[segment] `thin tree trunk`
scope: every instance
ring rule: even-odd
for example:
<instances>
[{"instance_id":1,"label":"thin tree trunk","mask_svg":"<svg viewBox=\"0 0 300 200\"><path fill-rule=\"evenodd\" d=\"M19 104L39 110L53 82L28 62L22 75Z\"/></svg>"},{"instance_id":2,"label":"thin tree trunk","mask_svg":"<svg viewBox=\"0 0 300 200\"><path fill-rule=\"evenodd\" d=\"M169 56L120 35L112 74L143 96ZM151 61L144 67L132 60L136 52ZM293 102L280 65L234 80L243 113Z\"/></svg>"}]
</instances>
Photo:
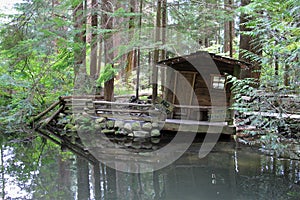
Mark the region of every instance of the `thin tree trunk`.
<instances>
[{"instance_id":1,"label":"thin tree trunk","mask_svg":"<svg viewBox=\"0 0 300 200\"><path fill-rule=\"evenodd\" d=\"M101 200L102 193L101 186L101 182L100 177L101 179L100 170L100 164L99 162L97 163L93 166L94 174L94 181L95 187L94 185L95 195L95 200Z\"/></svg>"},{"instance_id":2,"label":"thin tree trunk","mask_svg":"<svg viewBox=\"0 0 300 200\"><path fill-rule=\"evenodd\" d=\"M153 174L153 181L154 195L154 199L160 199L160 192L159 179L158 172L154 171Z\"/></svg>"},{"instance_id":3,"label":"thin tree trunk","mask_svg":"<svg viewBox=\"0 0 300 200\"><path fill-rule=\"evenodd\" d=\"M71 185L70 166L70 161L66 160L66 161L63 160L59 154L58 158L59 168L58 185L59 191L63 191L63 199L68 200L68 199L72 199Z\"/></svg>"},{"instance_id":4,"label":"thin tree trunk","mask_svg":"<svg viewBox=\"0 0 300 200\"><path fill-rule=\"evenodd\" d=\"M165 45L166 41L166 35L167 17L167 0L162 0L162 44ZM162 94L164 94L165 88L166 75L166 71L165 68L160 68L161 72L161 90ZM167 59L166 58L166 51L164 48L161 53L161 60Z\"/></svg>"},{"instance_id":5,"label":"thin tree trunk","mask_svg":"<svg viewBox=\"0 0 300 200\"><path fill-rule=\"evenodd\" d=\"M136 71L137 75L137 79L136 92L136 96L137 98L139 97L139 93L140 77L140 67L141 61L140 63L141 55L140 47L138 47L137 54L137 69L136 67L137 73ZM141 35L142 21L143 4L143 0L140 0L139 11L140 15L139 20L139 40L141 39Z\"/></svg>"},{"instance_id":6,"label":"thin tree trunk","mask_svg":"<svg viewBox=\"0 0 300 200\"><path fill-rule=\"evenodd\" d=\"M98 19L97 12L98 4L97 0L91 0L91 32L92 30L91 39L91 45L90 64L90 77L95 80L98 78L99 74L97 74L97 60L98 38L96 32L98 24Z\"/></svg>"},{"instance_id":7,"label":"thin tree trunk","mask_svg":"<svg viewBox=\"0 0 300 200\"><path fill-rule=\"evenodd\" d=\"M159 50L157 47L154 51L154 54L152 68L152 97L153 103L156 98L157 98L158 92L158 69L156 66L157 61L158 63L159 57ZM161 32L160 33L161 23L161 14L162 0L157 0L157 7L156 24L156 28L155 41L157 42L160 40L160 36Z\"/></svg>"},{"instance_id":8,"label":"thin tree trunk","mask_svg":"<svg viewBox=\"0 0 300 200\"><path fill-rule=\"evenodd\" d=\"M127 83L132 72L132 70L136 68L136 61L134 53L135 55L135 51L134 49L130 51L127 56L127 62L125 70L125 80ZM128 27L130 31L132 30L130 37L133 37L134 33L135 23L134 24L135 16L134 18L133 16L129 18L129 25ZM130 13L135 13L136 1L134 0L130 0L129 5L130 3Z\"/></svg>"},{"instance_id":9,"label":"thin tree trunk","mask_svg":"<svg viewBox=\"0 0 300 200\"><path fill-rule=\"evenodd\" d=\"M275 58L274 63L275 61L274 65L275 69L275 74L276 78L278 78L279 72L279 67L278 56L275 56Z\"/></svg>"},{"instance_id":10,"label":"thin tree trunk","mask_svg":"<svg viewBox=\"0 0 300 200\"><path fill-rule=\"evenodd\" d=\"M233 19L229 19L231 20L225 22L224 25L224 53L229 52L230 57L233 57L233 48L234 30L234 23ZM225 0L224 2L225 6L230 8L234 5L232 5L232 0Z\"/></svg>"},{"instance_id":11,"label":"thin tree trunk","mask_svg":"<svg viewBox=\"0 0 300 200\"><path fill-rule=\"evenodd\" d=\"M246 70L242 70L241 78L245 78L250 77L255 78L258 82L260 78L260 73L261 67L260 63L251 60L250 58L246 57L246 53L242 51L245 50L258 56L261 56L262 54L261 46L259 45L254 45L253 39L254 40L255 39L257 44L257 38L252 38L248 35L242 34L240 36L240 45L239 49L240 49L239 59L253 64L254 67L250 70L244 71ZM246 31L251 31L251 29L247 28L245 24L247 22L250 20L248 16L244 14L243 13L240 17L240 30L241 32ZM249 4L251 0L241 0L241 6L244 6Z\"/></svg>"},{"instance_id":12,"label":"thin tree trunk","mask_svg":"<svg viewBox=\"0 0 300 200\"><path fill-rule=\"evenodd\" d=\"M6 187L5 176L4 178L5 174L4 159L4 151L3 149L4 147L1 143L1 181L2 179L1 183L2 187L1 193L2 193L1 195L3 200L5 199L5 185Z\"/></svg>"},{"instance_id":13,"label":"thin tree trunk","mask_svg":"<svg viewBox=\"0 0 300 200\"><path fill-rule=\"evenodd\" d=\"M74 40L77 45L76 46L74 52L74 57L75 67L74 72L75 70L75 79L80 74L86 74L86 67L85 63L86 57L86 21L85 10L86 0L78 5L74 5L74 10L73 14L74 22L74 26L75 30L82 30L76 34Z\"/></svg>"},{"instance_id":14,"label":"thin tree trunk","mask_svg":"<svg viewBox=\"0 0 300 200\"><path fill-rule=\"evenodd\" d=\"M250 63L252 61L246 57L246 53L242 51L245 50L251 51L251 47L250 43L251 41L251 37L248 35L244 34L240 34L240 43L239 48L240 50L239 55L239 59ZM247 16L248 15L242 14L241 13L240 20L240 32L246 31L250 31L250 29L246 27L245 23L248 21ZM241 78L244 78L251 77L251 70L242 70L241 74ZM245 6L249 4L250 2L250 0L241 0L241 6Z\"/></svg>"},{"instance_id":15,"label":"thin tree trunk","mask_svg":"<svg viewBox=\"0 0 300 200\"><path fill-rule=\"evenodd\" d=\"M107 166L106 167L107 184L107 199L117 199L116 194L116 170Z\"/></svg>"},{"instance_id":16,"label":"thin tree trunk","mask_svg":"<svg viewBox=\"0 0 300 200\"><path fill-rule=\"evenodd\" d=\"M102 49L103 45L102 40L102 36L97 36L99 37L98 52L98 60L97 58L98 62L97 67L97 73L95 73L99 76L100 76L102 61L102 51L103 47Z\"/></svg>"},{"instance_id":17,"label":"thin tree trunk","mask_svg":"<svg viewBox=\"0 0 300 200\"><path fill-rule=\"evenodd\" d=\"M289 72L290 66L287 64L285 64L284 75L284 84L285 86L289 86L290 85L289 78Z\"/></svg>"},{"instance_id":18,"label":"thin tree trunk","mask_svg":"<svg viewBox=\"0 0 300 200\"><path fill-rule=\"evenodd\" d=\"M77 164L76 162L77 168L77 186L78 188L77 199L84 200L89 200L90 196L89 183L89 168L88 163L86 160L79 156L77 156Z\"/></svg>"},{"instance_id":19,"label":"thin tree trunk","mask_svg":"<svg viewBox=\"0 0 300 200\"><path fill-rule=\"evenodd\" d=\"M102 28L107 29L112 29L113 27L113 21L112 17L109 17L107 13L108 13L112 12L112 5L111 5L109 0L103 0L102 3L103 16L102 17ZM112 35L111 34L107 34L104 38L104 48L105 60L105 64L106 66L111 65L113 68L113 62L114 54L112 51L114 45L113 44L113 39L108 37ZM104 100L109 101L113 101L114 97L114 77L104 83Z\"/></svg>"}]
</instances>

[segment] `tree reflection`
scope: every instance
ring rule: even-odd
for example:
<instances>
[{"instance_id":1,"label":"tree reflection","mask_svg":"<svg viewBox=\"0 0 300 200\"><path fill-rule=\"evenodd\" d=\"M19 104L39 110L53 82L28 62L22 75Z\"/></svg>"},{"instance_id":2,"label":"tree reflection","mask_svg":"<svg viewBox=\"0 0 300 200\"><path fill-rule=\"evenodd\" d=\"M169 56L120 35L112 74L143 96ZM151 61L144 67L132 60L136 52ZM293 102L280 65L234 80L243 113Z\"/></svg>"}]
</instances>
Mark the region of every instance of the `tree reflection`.
<instances>
[{"instance_id":1,"label":"tree reflection","mask_svg":"<svg viewBox=\"0 0 300 200\"><path fill-rule=\"evenodd\" d=\"M1 141L1 173L2 199L57 199L70 200L74 199L81 200L125 200L129 199L136 200L193 199L199 198L204 199L290 199L298 199L300 188L300 166L299 161L277 159L256 153L249 149L234 150L229 142L224 144L219 143L214 150L205 158L200 160L196 153L188 152L173 164L158 171L139 174L118 171L96 160L79 143L70 144L56 139L55 143L34 135L30 141L15 142ZM42 132L46 134L50 138L50 132ZM62 145L71 151L65 151ZM12 188L16 189L19 193L13 192Z\"/></svg>"}]
</instances>

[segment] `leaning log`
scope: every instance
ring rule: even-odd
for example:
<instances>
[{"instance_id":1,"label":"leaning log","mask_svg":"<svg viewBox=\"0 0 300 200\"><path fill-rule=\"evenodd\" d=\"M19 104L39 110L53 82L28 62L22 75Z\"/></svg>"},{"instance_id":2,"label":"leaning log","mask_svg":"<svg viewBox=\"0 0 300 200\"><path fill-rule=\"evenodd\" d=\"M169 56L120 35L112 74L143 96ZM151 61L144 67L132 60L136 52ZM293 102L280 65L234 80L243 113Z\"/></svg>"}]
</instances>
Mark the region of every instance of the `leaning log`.
<instances>
[{"instance_id":1,"label":"leaning log","mask_svg":"<svg viewBox=\"0 0 300 200\"><path fill-rule=\"evenodd\" d=\"M44 116L50 111L56 107L56 106L60 104L61 101L57 101L55 102L49 107L44 111L42 112L38 115L32 118L29 123L31 125L36 121L43 117Z\"/></svg>"},{"instance_id":2,"label":"leaning log","mask_svg":"<svg viewBox=\"0 0 300 200\"><path fill-rule=\"evenodd\" d=\"M42 121L41 124L40 128L42 128L46 125L50 123L48 122L51 122L58 114L64 110L64 106L61 106L60 108L49 117Z\"/></svg>"}]
</instances>

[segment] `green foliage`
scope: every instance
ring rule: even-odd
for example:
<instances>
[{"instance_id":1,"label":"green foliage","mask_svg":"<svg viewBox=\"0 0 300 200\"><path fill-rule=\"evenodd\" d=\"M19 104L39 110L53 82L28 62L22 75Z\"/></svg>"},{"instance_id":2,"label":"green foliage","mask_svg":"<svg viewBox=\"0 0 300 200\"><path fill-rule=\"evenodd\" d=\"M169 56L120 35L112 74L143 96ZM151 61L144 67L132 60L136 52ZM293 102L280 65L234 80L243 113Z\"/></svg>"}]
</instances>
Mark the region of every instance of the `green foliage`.
<instances>
[{"instance_id":1,"label":"green foliage","mask_svg":"<svg viewBox=\"0 0 300 200\"><path fill-rule=\"evenodd\" d=\"M181 0L177 1L174 1L174 5L170 6L169 10L170 16L170 20L175 27L176 30L180 32L185 34L185 37L191 37L195 41L199 41L199 43L203 48L208 47L205 45L211 46L215 45L215 48L211 48L208 50L213 50L217 53L220 53L221 47L218 48L218 44L222 44L221 39L223 37L219 27L224 27L224 22L228 22L229 20L233 19L234 15L233 10L224 7L224 2L212 0L208 1L192 1ZM177 38L174 40L184 40L187 38ZM204 44L208 42L210 44Z\"/></svg>"},{"instance_id":2,"label":"green foliage","mask_svg":"<svg viewBox=\"0 0 300 200\"><path fill-rule=\"evenodd\" d=\"M73 36L66 28L70 25L71 17L67 12L64 16L60 16L61 11L66 8L62 6L50 7L47 2L41 1L34 1L29 3L23 3L17 6L19 13L12 16L9 23L5 24L1 24L2 28L0 34L0 57L1 61L0 78L1 97L0 104L0 119L1 129L6 132L9 132L24 126L29 117L39 112L59 96L69 93L73 87L74 73L74 57L71 44Z\"/></svg>"},{"instance_id":3,"label":"green foliage","mask_svg":"<svg viewBox=\"0 0 300 200\"><path fill-rule=\"evenodd\" d=\"M116 73L117 73L117 69L113 68L113 65L112 64L108 64L104 66L104 69L101 75L100 76L97 81L97 86L100 86L107 81L108 81L115 77Z\"/></svg>"},{"instance_id":4,"label":"green foliage","mask_svg":"<svg viewBox=\"0 0 300 200\"><path fill-rule=\"evenodd\" d=\"M246 6L239 8L237 11L247 14L249 20L245 24L249 30L242 33L252 37L251 46L255 49L256 53L241 51L246 54L246 58L252 60L254 64L261 66L261 72L260 80L247 79L243 80L239 80L233 76L229 78L233 85L233 91L235 95L235 103L233 107L239 112L240 119L238 121L239 125L249 125L256 128L250 132L253 136L257 134L264 135L260 140L266 148L275 149L279 151L285 147L280 140L282 137L295 138L299 137L297 133L299 130L299 121L288 117L292 114L299 114L299 102L300 86L299 82L300 60L300 39L299 22L300 14L299 10L300 0L277 1L271 0L254 0ZM269 116L273 114L277 116Z\"/></svg>"},{"instance_id":5,"label":"green foliage","mask_svg":"<svg viewBox=\"0 0 300 200\"><path fill-rule=\"evenodd\" d=\"M267 85L271 84L270 87L282 87L283 85L290 86L295 92L299 93L299 84L300 58L299 60L300 52L300 39L299 22L300 14L299 10L300 0L282 0L278 1L270 0L254 0L248 5L237 10L248 15L249 21L245 24L249 29L249 31L243 33L251 36L252 38L251 45L258 50L256 51L262 54L258 55L248 52L248 57L262 66L262 71L261 82ZM278 66L278 70L274 69L276 64Z\"/></svg>"},{"instance_id":6,"label":"green foliage","mask_svg":"<svg viewBox=\"0 0 300 200\"><path fill-rule=\"evenodd\" d=\"M298 96L293 94L291 90L287 90L283 88L279 88L273 87L272 89L266 88L265 84L259 83L255 79L249 78L241 80L235 77L228 75L228 84L232 84L232 91L234 95L234 102L232 109L237 110L237 118L236 122L238 126L249 126L254 128L254 130L246 131L252 135L263 135L261 142L263 143L265 147L279 150L285 146L280 144L280 138L284 137L293 138L299 137L296 135L298 130L293 126L300 122L289 117L296 110L300 110L300 100Z\"/></svg>"}]
</instances>

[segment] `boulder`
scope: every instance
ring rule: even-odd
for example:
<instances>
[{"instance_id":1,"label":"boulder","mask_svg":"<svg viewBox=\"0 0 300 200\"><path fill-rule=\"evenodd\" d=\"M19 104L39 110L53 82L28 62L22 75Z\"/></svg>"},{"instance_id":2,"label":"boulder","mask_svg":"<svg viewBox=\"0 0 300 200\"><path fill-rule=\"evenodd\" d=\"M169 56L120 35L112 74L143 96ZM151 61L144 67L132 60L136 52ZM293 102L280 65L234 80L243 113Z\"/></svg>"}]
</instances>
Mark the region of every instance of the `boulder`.
<instances>
[{"instance_id":1,"label":"boulder","mask_svg":"<svg viewBox=\"0 0 300 200\"><path fill-rule=\"evenodd\" d=\"M142 148L145 149L151 149L153 145L151 143L145 142L147 143L142 143Z\"/></svg>"},{"instance_id":2,"label":"boulder","mask_svg":"<svg viewBox=\"0 0 300 200\"><path fill-rule=\"evenodd\" d=\"M123 130L125 129L121 129L117 131L116 130L115 135L126 136L128 134L127 131Z\"/></svg>"},{"instance_id":3,"label":"boulder","mask_svg":"<svg viewBox=\"0 0 300 200\"><path fill-rule=\"evenodd\" d=\"M103 128L102 127L101 125L97 123L97 124L94 125L95 130L99 130Z\"/></svg>"},{"instance_id":4,"label":"boulder","mask_svg":"<svg viewBox=\"0 0 300 200\"><path fill-rule=\"evenodd\" d=\"M116 121L110 120L106 122L107 128L112 129L114 128L115 122Z\"/></svg>"},{"instance_id":5,"label":"boulder","mask_svg":"<svg viewBox=\"0 0 300 200\"><path fill-rule=\"evenodd\" d=\"M118 120L116 120L115 122L115 126L114 124L115 128L123 128L124 126L124 121Z\"/></svg>"},{"instance_id":6,"label":"boulder","mask_svg":"<svg viewBox=\"0 0 300 200\"><path fill-rule=\"evenodd\" d=\"M128 134L128 137L133 137L134 136L132 132Z\"/></svg>"},{"instance_id":7,"label":"boulder","mask_svg":"<svg viewBox=\"0 0 300 200\"><path fill-rule=\"evenodd\" d=\"M137 149L141 149L142 145L141 147L141 143L137 142L133 142L131 145L132 148Z\"/></svg>"},{"instance_id":8,"label":"boulder","mask_svg":"<svg viewBox=\"0 0 300 200\"><path fill-rule=\"evenodd\" d=\"M105 129L106 127L106 123L104 122L100 123L99 125L101 129Z\"/></svg>"},{"instance_id":9,"label":"boulder","mask_svg":"<svg viewBox=\"0 0 300 200\"><path fill-rule=\"evenodd\" d=\"M106 121L106 118L102 117L98 118L94 121L97 123L101 123Z\"/></svg>"},{"instance_id":10,"label":"boulder","mask_svg":"<svg viewBox=\"0 0 300 200\"><path fill-rule=\"evenodd\" d=\"M149 137L150 136L148 131L134 131L133 133L134 137L145 138Z\"/></svg>"},{"instance_id":11,"label":"boulder","mask_svg":"<svg viewBox=\"0 0 300 200\"><path fill-rule=\"evenodd\" d=\"M113 134L114 132L114 130L104 129L101 131L101 133L106 134Z\"/></svg>"},{"instance_id":12,"label":"boulder","mask_svg":"<svg viewBox=\"0 0 300 200\"><path fill-rule=\"evenodd\" d=\"M128 147L132 146L132 142L130 141L126 141L124 144L124 146Z\"/></svg>"},{"instance_id":13,"label":"boulder","mask_svg":"<svg viewBox=\"0 0 300 200\"><path fill-rule=\"evenodd\" d=\"M160 138L151 138L151 142L154 144L158 144L160 142Z\"/></svg>"},{"instance_id":14,"label":"boulder","mask_svg":"<svg viewBox=\"0 0 300 200\"><path fill-rule=\"evenodd\" d=\"M146 131L150 131L152 128L152 124L148 122L146 124L145 122L142 126L142 129Z\"/></svg>"},{"instance_id":15,"label":"boulder","mask_svg":"<svg viewBox=\"0 0 300 200\"><path fill-rule=\"evenodd\" d=\"M158 128L159 126L160 125L156 122L153 122L152 125L153 128Z\"/></svg>"},{"instance_id":16,"label":"boulder","mask_svg":"<svg viewBox=\"0 0 300 200\"><path fill-rule=\"evenodd\" d=\"M161 135L160 130L156 129L153 129L151 132L151 137L159 137Z\"/></svg>"},{"instance_id":17,"label":"boulder","mask_svg":"<svg viewBox=\"0 0 300 200\"><path fill-rule=\"evenodd\" d=\"M137 121L136 121L131 124L133 132L134 131L140 131L141 130L141 126L139 122Z\"/></svg>"},{"instance_id":18,"label":"boulder","mask_svg":"<svg viewBox=\"0 0 300 200\"><path fill-rule=\"evenodd\" d=\"M132 127L130 123L126 123L125 122L124 129L128 131L132 131Z\"/></svg>"}]
</instances>

